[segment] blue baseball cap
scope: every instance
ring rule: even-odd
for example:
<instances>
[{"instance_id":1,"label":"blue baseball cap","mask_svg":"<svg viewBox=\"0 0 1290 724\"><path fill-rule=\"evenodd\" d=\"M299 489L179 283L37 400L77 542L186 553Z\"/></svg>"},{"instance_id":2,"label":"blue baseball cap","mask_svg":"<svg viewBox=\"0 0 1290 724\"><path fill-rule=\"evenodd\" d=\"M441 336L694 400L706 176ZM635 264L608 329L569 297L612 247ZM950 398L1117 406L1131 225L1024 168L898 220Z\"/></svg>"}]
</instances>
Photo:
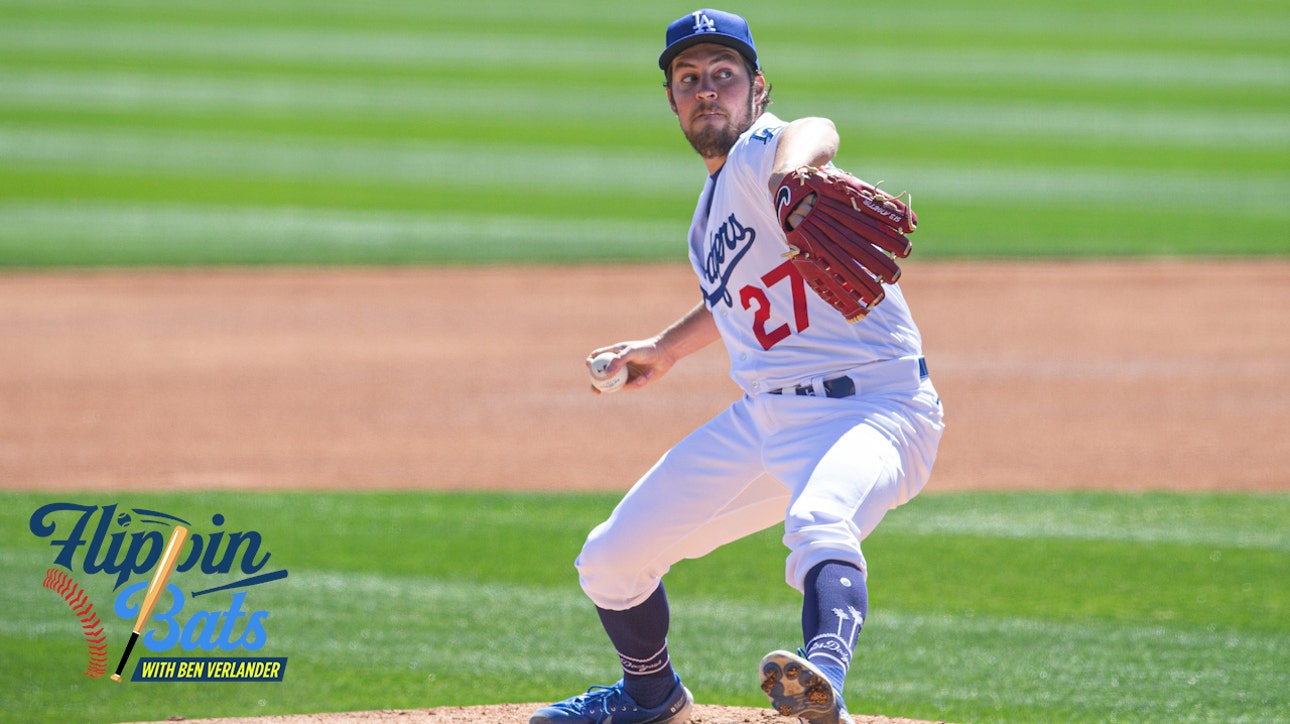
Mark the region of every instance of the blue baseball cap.
<instances>
[{"instance_id":1,"label":"blue baseball cap","mask_svg":"<svg viewBox=\"0 0 1290 724\"><path fill-rule=\"evenodd\" d=\"M715 43L733 48L746 58L756 69L761 70L749 25L744 18L735 14L713 9L701 9L677 19L668 26L666 34L666 47L659 59L659 67L666 72L677 55L691 46L702 43Z\"/></svg>"}]
</instances>

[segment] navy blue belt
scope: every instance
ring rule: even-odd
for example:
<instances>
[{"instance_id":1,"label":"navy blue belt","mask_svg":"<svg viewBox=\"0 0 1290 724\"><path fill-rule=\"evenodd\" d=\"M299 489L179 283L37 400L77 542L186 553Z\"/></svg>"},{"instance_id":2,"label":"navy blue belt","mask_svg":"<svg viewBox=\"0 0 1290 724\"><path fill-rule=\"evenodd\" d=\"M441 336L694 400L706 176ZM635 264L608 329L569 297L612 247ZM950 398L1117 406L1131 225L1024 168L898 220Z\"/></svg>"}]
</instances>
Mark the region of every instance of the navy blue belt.
<instances>
[{"instance_id":1,"label":"navy blue belt","mask_svg":"<svg viewBox=\"0 0 1290 724\"><path fill-rule=\"evenodd\" d=\"M821 383L827 398L845 398L856 395L856 388L855 381L850 377L844 376L825 380ZM793 387L771 390L768 394L794 394L800 396L813 396L817 393L812 385L800 385ZM929 375L925 358L921 357L918 360L920 378L926 379Z\"/></svg>"}]
</instances>

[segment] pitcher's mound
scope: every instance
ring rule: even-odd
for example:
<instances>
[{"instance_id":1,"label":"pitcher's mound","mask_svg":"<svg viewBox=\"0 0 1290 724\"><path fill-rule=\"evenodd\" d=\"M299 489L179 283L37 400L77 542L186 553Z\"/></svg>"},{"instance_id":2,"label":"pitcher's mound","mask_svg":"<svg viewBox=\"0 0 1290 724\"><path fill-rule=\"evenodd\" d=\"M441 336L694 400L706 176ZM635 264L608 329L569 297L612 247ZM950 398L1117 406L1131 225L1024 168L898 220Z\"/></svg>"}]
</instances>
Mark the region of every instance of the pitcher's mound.
<instances>
[{"instance_id":1,"label":"pitcher's mound","mask_svg":"<svg viewBox=\"0 0 1290 724\"><path fill-rule=\"evenodd\" d=\"M544 704L503 704L475 707L445 707L415 710L391 710L343 713L187 720L180 717L173 718L168 721L182 721L188 724L527 724L530 714ZM779 716L771 709L696 705L691 724L787 724L797 720ZM856 724L933 724L928 722L899 718L853 715Z\"/></svg>"}]
</instances>

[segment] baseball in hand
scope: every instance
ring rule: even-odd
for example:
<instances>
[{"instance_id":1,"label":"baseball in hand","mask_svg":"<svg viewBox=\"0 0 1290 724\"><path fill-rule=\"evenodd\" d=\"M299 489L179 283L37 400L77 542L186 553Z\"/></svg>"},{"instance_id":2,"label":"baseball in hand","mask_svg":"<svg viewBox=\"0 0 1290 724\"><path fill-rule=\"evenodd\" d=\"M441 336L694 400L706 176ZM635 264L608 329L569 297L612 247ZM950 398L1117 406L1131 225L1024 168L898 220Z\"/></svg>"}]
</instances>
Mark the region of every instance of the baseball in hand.
<instances>
[{"instance_id":1,"label":"baseball in hand","mask_svg":"<svg viewBox=\"0 0 1290 724\"><path fill-rule=\"evenodd\" d=\"M626 365L621 366L617 373L607 377L605 371L617 355L610 353L602 353L592 360L590 366L590 373L592 385L603 393L611 393L620 390L628 378L628 370Z\"/></svg>"}]
</instances>

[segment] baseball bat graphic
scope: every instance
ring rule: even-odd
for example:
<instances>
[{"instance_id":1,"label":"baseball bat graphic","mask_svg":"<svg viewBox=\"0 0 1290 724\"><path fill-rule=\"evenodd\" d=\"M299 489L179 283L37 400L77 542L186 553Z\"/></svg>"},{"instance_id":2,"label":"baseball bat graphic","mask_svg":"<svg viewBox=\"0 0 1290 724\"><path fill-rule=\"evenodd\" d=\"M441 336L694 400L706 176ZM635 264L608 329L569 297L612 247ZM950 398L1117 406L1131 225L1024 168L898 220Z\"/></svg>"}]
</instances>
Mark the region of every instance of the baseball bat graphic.
<instances>
[{"instance_id":1,"label":"baseball bat graphic","mask_svg":"<svg viewBox=\"0 0 1290 724\"><path fill-rule=\"evenodd\" d=\"M116 682L120 682L122 672L138 639L150 616L176 564L180 552L188 536L188 529L177 525L173 530L146 592L128 643L123 652L115 673L110 678Z\"/></svg>"}]
</instances>

